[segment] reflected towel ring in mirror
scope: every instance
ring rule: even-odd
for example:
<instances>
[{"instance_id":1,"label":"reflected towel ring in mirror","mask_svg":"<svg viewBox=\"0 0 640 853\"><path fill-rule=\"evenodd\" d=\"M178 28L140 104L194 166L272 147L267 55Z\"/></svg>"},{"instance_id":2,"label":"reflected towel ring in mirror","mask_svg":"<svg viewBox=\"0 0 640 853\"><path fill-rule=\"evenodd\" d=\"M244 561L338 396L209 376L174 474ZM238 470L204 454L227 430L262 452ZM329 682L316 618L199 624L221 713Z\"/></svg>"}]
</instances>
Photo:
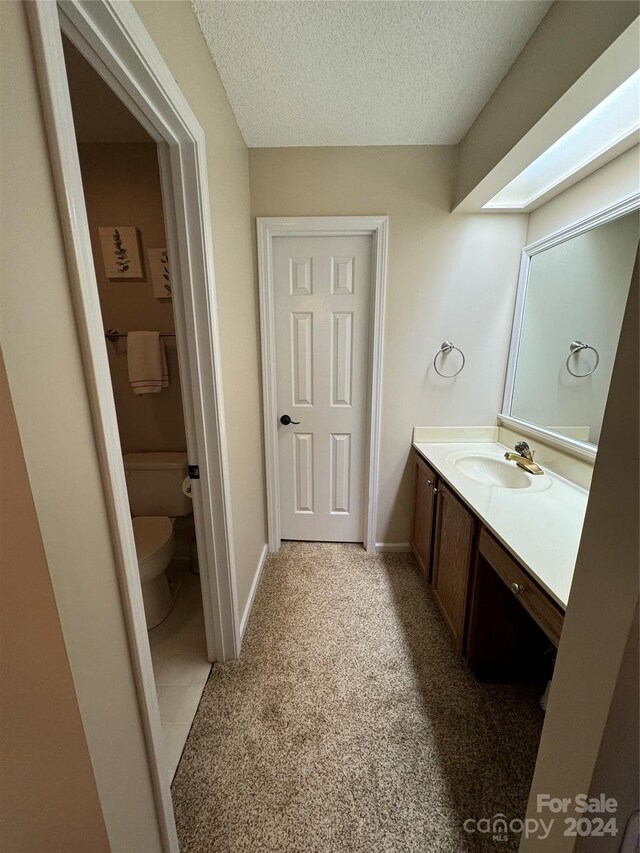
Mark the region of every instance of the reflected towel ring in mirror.
<instances>
[{"instance_id":1,"label":"reflected towel ring in mirror","mask_svg":"<svg viewBox=\"0 0 640 853\"><path fill-rule=\"evenodd\" d=\"M599 352L592 346L577 340L570 343L570 353L566 361L566 368L571 375L577 378L584 378L592 375L597 368L599 363ZM591 370L586 373L580 374L573 371L570 366L571 358L584 350L591 350L595 355L595 363Z\"/></svg>"},{"instance_id":2,"label":"reflected towel ring in mirror","mask_svg":"<svg viewBox=\"0 0 640 853\"><path fill-rule=\"evenodd\" d=\"M466 360L463 352L450 341L446 341L442 343L440 350L436 354L433 361L433 365L436 372L439 375L444 378L454 378L461 372L465 365ZM458 370L451 374L442 373L437 366L437 360L439 356L448 354L455 350L459 352L462 358L462 362Z\"/></svg>"}]
</instances>

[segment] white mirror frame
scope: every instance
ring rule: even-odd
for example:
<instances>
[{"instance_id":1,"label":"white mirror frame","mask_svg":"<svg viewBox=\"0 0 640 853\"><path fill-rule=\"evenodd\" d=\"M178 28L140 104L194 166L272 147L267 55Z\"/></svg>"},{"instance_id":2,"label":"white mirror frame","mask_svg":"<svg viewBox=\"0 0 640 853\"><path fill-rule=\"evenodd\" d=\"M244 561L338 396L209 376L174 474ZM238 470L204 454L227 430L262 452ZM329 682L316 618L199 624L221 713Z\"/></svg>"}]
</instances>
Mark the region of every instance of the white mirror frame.
<instances>
[{"instance_id":1,"label":"white mirror frame","mask_svg":"<svg viewBox=\"0 0 640 853\"><path fill-rule=\"evenodd\" d=\"M579 458L594 461L597 451L597 445L572 438L530 422L512 416L511 412L513 400L516 371L526 300L531 260L535 255L600 226L640 209L640 193L633 193L613 205L601 209L585 218L524 247L522 252L511 339L502 410L498 417L499 422L505 426L533 437L541 439L550 445L571 453Z\"/></svg>"}]
</instances>

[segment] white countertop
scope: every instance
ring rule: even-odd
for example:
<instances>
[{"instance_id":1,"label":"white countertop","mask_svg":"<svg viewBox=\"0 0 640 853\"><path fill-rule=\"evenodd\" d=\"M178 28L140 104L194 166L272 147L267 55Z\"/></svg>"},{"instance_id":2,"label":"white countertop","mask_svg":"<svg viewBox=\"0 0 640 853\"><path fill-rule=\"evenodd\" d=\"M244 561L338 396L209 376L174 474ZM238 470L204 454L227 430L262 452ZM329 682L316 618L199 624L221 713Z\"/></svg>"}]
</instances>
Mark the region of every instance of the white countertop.
<instances>
[{"instance_id":1,"label":"white countertop","mask_svg":"<svg viewBox=\"0 0 640 853\"><path fill-rule=\"evenodd\" d=\"M476 513L487 528L492 532L564 610L567 605L588 498L586 490L546 469L544 475L551 483L545 490L531 492L521 489L507 489L480 483L460 471L447 461L450 454L464 452L496 453L500 455L513 450L495 441L437 441L414 441L414 447L438 473Z\"/></svg>"}]
</instances>

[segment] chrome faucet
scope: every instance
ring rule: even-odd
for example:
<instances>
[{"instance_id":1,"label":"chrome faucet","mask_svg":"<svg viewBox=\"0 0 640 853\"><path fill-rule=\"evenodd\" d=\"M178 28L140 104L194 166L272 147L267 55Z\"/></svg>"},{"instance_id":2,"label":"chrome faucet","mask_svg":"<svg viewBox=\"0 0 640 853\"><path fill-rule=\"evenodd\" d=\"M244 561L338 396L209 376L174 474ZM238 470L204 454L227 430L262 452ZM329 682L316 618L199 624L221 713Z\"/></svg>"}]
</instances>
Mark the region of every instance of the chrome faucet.
<instances>
[{"instance_id":1,"label":"chrome faucet","mask_svg":"<svg viewBox=\"0 0 640 853\"><path fill-rule=\"evenodd\" d=\"M542 469L533 459L534 451L532 451L526 441L518 441L515 445L515 449L516 453L506 452L503 457L509 461L514 461L521 468L531 474L536 475L540 475L544 473Z\"/></svg>"}]
</instances>

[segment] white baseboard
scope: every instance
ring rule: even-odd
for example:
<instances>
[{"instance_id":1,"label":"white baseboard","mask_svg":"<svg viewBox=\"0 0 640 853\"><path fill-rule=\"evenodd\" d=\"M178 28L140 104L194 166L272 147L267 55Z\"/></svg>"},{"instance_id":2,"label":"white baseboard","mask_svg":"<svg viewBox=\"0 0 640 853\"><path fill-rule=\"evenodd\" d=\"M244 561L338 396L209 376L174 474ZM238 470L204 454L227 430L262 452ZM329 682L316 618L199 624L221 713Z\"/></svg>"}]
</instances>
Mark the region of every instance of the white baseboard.
<instances>
[{"instance_id":1,"label":"white baseboard","mask_svg":"<svg viewBox=\"0 0 640 853\"><path fill-rule=\"evenodd\" d=\"M239 630L240 638L239 647L241 648L242 641L244 636L256 593L268 553L268 547L266 543L263 548L257 564L252 584L242 617Z\"/></svg>"},{"instance_id":2,"label":"white baseboard","mask_svg":"<svg viewBox=\"0 0 640 853\"><path fill-rule=\"evenodd\" d=\"M408 553L412 551L411 545L408 542L392 543L379 542L375 544L375 553Z\"/></svg>"}]
</instances>

